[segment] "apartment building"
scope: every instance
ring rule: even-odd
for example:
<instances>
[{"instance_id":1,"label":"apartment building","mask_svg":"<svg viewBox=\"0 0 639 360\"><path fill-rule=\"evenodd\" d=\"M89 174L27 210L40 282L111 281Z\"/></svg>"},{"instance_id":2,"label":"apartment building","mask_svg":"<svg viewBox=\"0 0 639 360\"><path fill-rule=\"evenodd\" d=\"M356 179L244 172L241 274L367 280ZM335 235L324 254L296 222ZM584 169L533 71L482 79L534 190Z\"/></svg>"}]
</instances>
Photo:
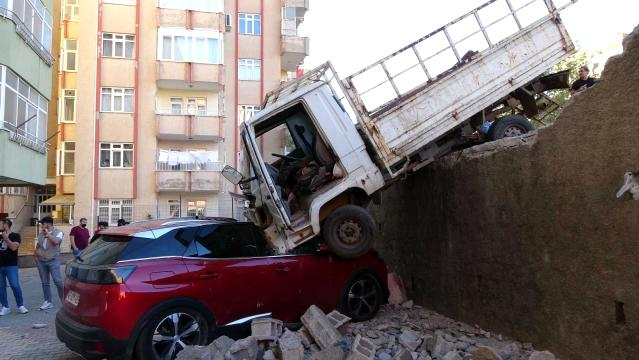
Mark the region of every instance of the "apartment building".
<instances>
[{"instance_id":1,"label":"apartment building","mask_svg":"<svg viewBox=\"0 0 639 360\"><path fill-rule=\"evenodd\" d=\"M47 120L52 92L52 69L54 58L52 44L54 0L0 0L0 218L10 218L14 223L14 229L19 230L30 222L35 215L33 201L35 194L46 192Z\"/></svg>"},{"instance_id":2,"label":"apartment building","mask_svg":"<svg viewBox=\"0 0 639 360\"><path fill-rule=\"evenodd\" d=\"M221 177L220 171L225 164L235 165L240 151L238 126L259 109L264 94L295 75L308 52L309 39L296 32L308 7L308 0L157 0L153 1L117 0L88 1L62 0L60 74L58 82L58 129L56 165L56 196L48 201L69 209L56 214L68 223L85 216L93 228L98 220L115 225L120 217L127 221L184 216L239 216L241 202L233 200L235 188Z\"/></svg>"}]
</instances>

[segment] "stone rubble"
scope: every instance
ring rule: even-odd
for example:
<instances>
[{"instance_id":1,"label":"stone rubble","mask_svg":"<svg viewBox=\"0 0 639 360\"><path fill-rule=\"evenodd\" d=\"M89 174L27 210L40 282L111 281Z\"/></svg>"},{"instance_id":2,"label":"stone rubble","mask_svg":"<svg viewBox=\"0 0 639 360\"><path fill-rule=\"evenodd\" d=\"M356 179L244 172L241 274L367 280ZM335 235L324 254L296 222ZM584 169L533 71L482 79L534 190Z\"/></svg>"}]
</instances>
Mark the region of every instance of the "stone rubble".
<instances>
[{"instance_id":1,"label":"stone rubble","mask_svg":"<svg viewBox=\"0 0 639 360\"><path fill-rule=\"evenodd\" d=\"M235 341L223 335L208 346L189 346L178 354L177 359L226 360L412 360L559 360L549 351L535 351L532 344L513 341L502 335L485 331L477 325L473 326L458 322L405 300L397 303L382 306L376 317L366 322L352 323L348 317L336 311L326 314L316 306L311 306L302 317L303 326L295 331L285 329L282 334L281 321L268 318L254 320L251 337Z\"/></svg>"}]
</instances>

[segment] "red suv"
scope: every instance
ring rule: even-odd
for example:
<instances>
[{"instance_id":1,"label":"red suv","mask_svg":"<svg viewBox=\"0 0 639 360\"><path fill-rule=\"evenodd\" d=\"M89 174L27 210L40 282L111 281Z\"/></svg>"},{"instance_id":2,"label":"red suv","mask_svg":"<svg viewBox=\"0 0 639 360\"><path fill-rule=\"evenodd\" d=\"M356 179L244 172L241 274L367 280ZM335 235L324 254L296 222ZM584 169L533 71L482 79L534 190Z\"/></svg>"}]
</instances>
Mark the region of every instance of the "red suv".
<instances>
[{"instance_id":1,"label":"red suv","mask_svg":"<svg viewBox=\"0 0 639 360\"><path fill-rule=\"evenodd\" d=\"M387 297L386 266L374 251L355 259L343 259L331 254L324 245L310 242L285 255L273 255L262 234L253 224L218 219L214 220L170 220L142 222L103 231L98 239L81 253L80 257L67 265L63 306L56 316L57 337L72 350L88 358L105 358L172 359L185 345L205 344L211 341L215 330L225 326L246 323L257 317L271 316L287 323L296 323L309 305L315 304L326 311L336 308L357 321L372 318Z\"/></svg>"}]
</instances>

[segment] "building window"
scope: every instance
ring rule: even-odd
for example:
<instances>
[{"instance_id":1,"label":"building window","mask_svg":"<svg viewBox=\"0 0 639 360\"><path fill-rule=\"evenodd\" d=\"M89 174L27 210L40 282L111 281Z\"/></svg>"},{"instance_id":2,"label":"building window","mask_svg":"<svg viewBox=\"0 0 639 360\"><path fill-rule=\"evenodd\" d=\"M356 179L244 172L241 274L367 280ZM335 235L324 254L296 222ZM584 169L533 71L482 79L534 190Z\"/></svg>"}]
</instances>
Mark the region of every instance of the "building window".
<instances>
[{"instance_id":1,"label":"building window","mask_svg":"<svg viewBox=\"0 0 639 360\"><path fill-rule=\"evenodd\" d=\"M16 30L18 33L39 56L49 64L51 63L52 25L53 20L50 12L40 0L2 0L0 3L0 8L10 10L11 12L0 11L0 15L12 19L16 25Z\"/></svg>"},{"instance_id":2,"label":"building window","mask_svg":"<svg viewBox=\"0 0 639 360\"><path fill-rule=\"evenodd\" d=\"M243 123L251 118L254 114L260 110L261 110L261 107L257 105L240 105L238 109L238 125Z\"/></svg>"},{"instance_id":3,"label":"building window","mask_svg":"<svg viewBox=\"0 0 639 360\"><path fill-rule=\"evenodd\" d=\"M133 164L133 144L127 143L102 143L100 146L100 168L132 168Z\"/></svg>"},{"instance_id":4,"label":"building window","mask_svg":"<svg viewBox=\"0 0 639 360\"><path fill-rule=\"evenodd\" d=\"M259 81L261 78L261 61L258 59L239 59L239 63L238 80L248 80Z\"/></svg>"},{"instance_id":5,"label":"building window","mask_svg":"<svg viewBox=\"0 0 639 360\"><path fill-rule=\"evenodd\" d=\"M204 1L200 0L159 0L159 8L179 9L199 11L208 12L224 12L224 0L208 0Z\"/></svg>"},{"instance_id":6,"label":"building window","mask_svg":"<svg viewBox=\"0 0 639 360\"><path fill-rule=\"evenodd\" d=\"M181 210L180 201L178 200L168 200L169 208L169 216L173 218L176 218L181 216Z\"/></svg>"},{"instance_id":7,"label":"building window","mask_svg":"<svg viewBox=\"0 0 639 360\"><path fill-rule=\"evenodd\" d=\"M124 112L129 113L133 112L134 104L134 89L130 88L108 88L106 87L101 89L101 112Z\"/></svg>"},{"instance_id":8,"label":"building window","mask_svg":"<svg viewBox=\"0 0 639 360\"><path fill-rule=\"evenodd\" d=\"M0 100L0 104L4 106L3 112L0 116L0 127L16 133L19 138L20 143L40 152L45 152L46 148L45 144L47 127L47 113L48 101L33 88L8 68L4 66L0 66L0 79L4 79L4 81L0 80L0 94L4 95Z\"/></svg>"},{"instance_id":9,"label":"building window","mask_svg":"<svg viewBox=\"0 0 639 360\"><path fill-rule=\"evenodd\" d=\"M198 200L194 201L188 201L187 204L187 216L191 217L195 217L196 216L200 217L205 215L206 205L206 201L201 200Z\"/></svg>"},{"instance_id":10,"label":"building window","mask_svg":"<svg viewBox=\"0 0 639 360\"><path fill-rule=\"evenodd\" d=\"M115 200L109 199L100 199L98 202L98 221L107 221L109 224L109 226L117 226L118 220L123 219L127 222L132 222L132 200L130 199Z\"/></svg>"},{"instance_id":11,"label":"building window","mask_svg":"<svg viewBox=\"0 0 639 360\"><path fill-rule=\"evenodd\" d=\"M77 51L78 41L74 39L65 39L64 54L64 68L63 66L64 71L73 72L77 72Z\"/></svg>"},{"instance_id":12,"label":"building window","mask_svg":"<svg viewBox=\"0 0 639 360\"><path fill-rule=\"evenodd\" d=\"M211 32L195 31L171 29L164 29L160 28L158 31L158 59L168 61L177 61L201 63L216 64L221 64L223 58L222 43L219 33L211 34Z\"/></svg>"},{"instance_id":13,"label":"building window","mask_svg":"<svg viewBox=\"0 0 639 360\"><path fill-rule=\"evenodd\" d=\"M75 155L75 142L62 142L62 148L60 151L60 175L74 175Z\"/></svg>"},{"instance_id":14,"label":"building window","mask_svg":"<svg viewBox=\"0 0 639 360\"><path fill-rule=\"evenodd\" d=\"M260 15L256 14L239 13L239 22L238 20L239 28L239 34L261 35L261 19Z\"/></svg>"},{"instance_id":15,"label":"building window","mask_svg":"<svg viewBox=\"0 0 639 360\"><path fill-rule=\"evenodd\" d=\"M170 113L173 115L182 115L183 113L183 99L178 97L171 97L170 99L171 109Z\"/></svg>"},{"instance_id":16,"label":"building window","mask_svg":"<svg viewBox=\"0 0 639 360\"><path fill-rule=\"evenodd\" d=\"M74 21L78 21L79 19L79 0L64 0L64 18L65 20Z\"/></svg>"},{"instance_id":17,"label":"building window","mask_svg":"<svg viewBox=\"0 0 639 360\"><path fill-rule=\"evenodd\" d=\"M133 54L135 42L135 36L123 34L103 33L102 36L102 56L107 57L124 58L133 59Z\"/></svg>"},{"instance_id":18,"label":"building window","mask_svg":"<svg viewBox=\"0 0 639 360\"><path fill-rule=\"evenodd\" d=\"M74 123L76 120L75 114L76 114L76 89L65 89L63 97L61 100L61 109L59 113L61 117L60 122L65 123Z\"/></svg>"}]
</instances>

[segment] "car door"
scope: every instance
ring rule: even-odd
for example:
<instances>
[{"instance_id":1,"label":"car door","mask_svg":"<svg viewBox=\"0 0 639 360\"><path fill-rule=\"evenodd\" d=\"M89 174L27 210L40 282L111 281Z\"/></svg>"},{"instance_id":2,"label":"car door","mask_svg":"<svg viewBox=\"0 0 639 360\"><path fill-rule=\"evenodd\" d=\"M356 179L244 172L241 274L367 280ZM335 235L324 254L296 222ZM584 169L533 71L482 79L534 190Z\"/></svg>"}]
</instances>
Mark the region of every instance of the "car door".
<instances>
[{"instance_id":1,"label":"car door","mask_svg":"<svg viewBox=\"0 0 639 360\"><path fill-rule=\"evenodd\" d=\"M266 240L262 234L255 225L248 223L244 225L247 231L255 240L258 251L268 257L270 270L263 280L268 285L269 291L265 292L264 296L265 302L265 307L272 316L285 322L298 322L300 317L305 309L306 300L302 296L300 269L300 264L299 257L293 254L281 255L273 255L273 250L269 248Z\"/></svg>"},{"instance_id":2,"label":"car door","mask_svg":"<svg viewBox=\"0 0 639 360\"><path fill-rule=\"evenodd\" d=\"M268 283L264 281L270 272L269 259L259 255L255 250L256 246L253 239L247 237L238 224L230 223L223 223L202 227L195 238L193 248L189 249L191 256L187 257L187 267L193 274L194 282L200 283L197 287L203 289L207 295L205 301L212 310L219 325L224 325L234 322L245 320L267 313L264 307L264 296L269 290Z\"/></svg>"}]
</instances>

